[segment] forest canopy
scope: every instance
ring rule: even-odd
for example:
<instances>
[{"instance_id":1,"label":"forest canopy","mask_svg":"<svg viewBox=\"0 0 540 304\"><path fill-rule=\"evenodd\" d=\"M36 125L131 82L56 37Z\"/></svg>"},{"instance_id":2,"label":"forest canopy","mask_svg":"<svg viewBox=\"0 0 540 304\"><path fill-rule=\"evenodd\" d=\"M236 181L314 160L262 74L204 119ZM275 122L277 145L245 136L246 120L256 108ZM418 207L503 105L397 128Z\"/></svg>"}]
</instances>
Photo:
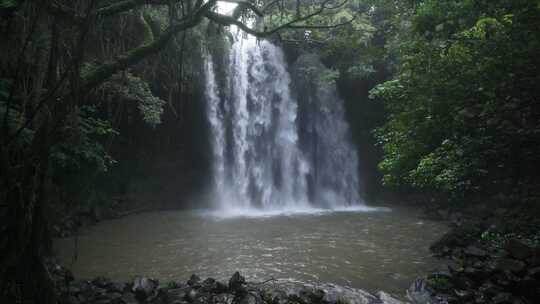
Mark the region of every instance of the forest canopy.
<instances>
[{"instance_id":1,"label":"forest canopy","mask_svg":"<svg viewBox=\"0 0 540 304\"><path fill-rule=\"evenodd\" d=\"M373 89L372 95L384 99L388 117L386 124L376 130L377 137L384 150L384 158L379 167L384 173L384 184L396 187L414 187L448 196L455 200L476 195L489 196L494 199L521 201L538 200L539 182L537 168L539 164L537 149L540 142L539 110L537 105L540 61L537 55L540 45L540 10L537 1L422 1L417 7L412 18L412 37L400 45L400 67L396 78Z\"/></svg>"},{"instance_id":2,"label":"forest canopy","mask_svg":"<svg viewBox=\"0 0 540 304\"><path fill-rule=\"evenodd\" d=\"M534 0L97 0L0 0L0 233L0 298L18 299L23 290L33 291L25 295L29 302L54 303L55 293L44 260L51 251L53 223L59 216L77 208L105 204L126 185L126 175L134 175L140 159L162 149L173 154L181 150L186 163L190 163L189 153L175 141L181 135L191 144L198 143L205 127L197 115L204 85L201 69L205 51L213 54L218 76L223 76L229 47L234 41L232 26L242 34L270 40L283 47L291 61L307 52L324 63L324 72L318 79L337 84L349 99L349 120L362 129L358 136L365 147L375 140L382 151L376 158L384 187L398 193L421 193L440 203L476 203L538 204L540 189L540 153L540 107L537 100L540 95L540 0ZM232 10L226 13L218 7L225 2Z\"/></svg>"}]
</instances>

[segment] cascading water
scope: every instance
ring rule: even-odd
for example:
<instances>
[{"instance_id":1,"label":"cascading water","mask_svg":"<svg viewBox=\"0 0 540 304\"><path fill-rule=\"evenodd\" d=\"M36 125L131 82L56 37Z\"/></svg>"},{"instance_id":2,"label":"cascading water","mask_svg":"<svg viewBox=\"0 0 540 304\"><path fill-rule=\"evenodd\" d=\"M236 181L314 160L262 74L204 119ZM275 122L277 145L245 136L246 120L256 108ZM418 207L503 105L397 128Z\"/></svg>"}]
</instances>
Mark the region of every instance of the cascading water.
<instances>
[{"instance_id":1,"label":"cascading water","mask_svg":"<svg viewBox=\"0 0 540 304\"><path fill-rule=\"evenodd\" d=\"M325 68L317 56L310 54L306 54L299 57L295 62L292 68L292 73L295 80L295 89L300 106L299 113L299 120L301 139L301 144L304 154L311 166L313 172L309 175L310 193L310 199L317 205L332 208L339 206L345 206L361 202L358 189L359 184L358 169L358 156L349 139L349 128L345 118L344 101L338 96L335 81L327 79L332 77L333 72Z\"/></svg>"},{"instance_id":2,"label":"cascading water","mask_svg":"<svg viewBox=\"0 0 540 304\"><path fill-rule=\"evenodd\" d=\"M217 84L212 58L208 53L204 59L205 65L207 112L212 134L214 187L216 206L229 212L262 209L268 211L293 211L316 207L336 208L359 204L356 170L357 161L355 151L345 141L346 125L341 104L337 104L334 111L318 116L320 122L310 122L320 144L333 145L325 148L317 147L317 158L313 157L312 145L301 145L297 114L299 105L290 92L291 81L281 49L267 41L258 41L253 37L238 38L232 46L227 74L227 86L221 89ZM324 109L312 109L326 111L333 106L329 102ZM351 169L344 170L344 163L350 164ZM324 195L324 199L316 199L317 195ZM332 101L343 102L335 97Z\"/></svg>"}]
</instances>

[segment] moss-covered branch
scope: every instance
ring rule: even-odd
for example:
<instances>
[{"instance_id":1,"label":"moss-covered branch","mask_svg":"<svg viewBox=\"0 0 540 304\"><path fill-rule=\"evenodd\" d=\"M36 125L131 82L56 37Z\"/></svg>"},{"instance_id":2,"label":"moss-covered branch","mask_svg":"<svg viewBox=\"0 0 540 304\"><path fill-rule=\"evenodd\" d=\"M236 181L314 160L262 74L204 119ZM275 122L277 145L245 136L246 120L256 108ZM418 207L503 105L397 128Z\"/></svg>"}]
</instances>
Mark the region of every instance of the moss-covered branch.
<instances>
[{"instance_id":1,"label":"moss-covered branch","mask_svg":"<svg viewBox=\"0 0 540 304\"><path fill-rule=\"evenodd\" d=\"M156 53L166 46L173 36L178 33L193 27L200 23L205 12L206 12L215 4L216 0L212 0L207 2L196 10L194 14L178 22L174 23L161 35L152 41L145 41L142 45L131 50L121 55L114 60L103 64L99 66L83 78L81 88L82 92L86 92L97 87L107 79L119 71L124 70L136 64L148 56Z\"/></svg>"}]
</instances>

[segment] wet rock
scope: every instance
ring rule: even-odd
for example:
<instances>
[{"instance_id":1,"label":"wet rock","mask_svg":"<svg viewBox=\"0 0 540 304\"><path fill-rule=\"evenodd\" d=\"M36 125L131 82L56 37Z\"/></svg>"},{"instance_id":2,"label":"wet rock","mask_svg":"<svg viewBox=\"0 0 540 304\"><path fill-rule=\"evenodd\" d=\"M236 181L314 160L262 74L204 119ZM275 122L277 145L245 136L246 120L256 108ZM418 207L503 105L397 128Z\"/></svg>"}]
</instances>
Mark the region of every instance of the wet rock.
<instances>
[{"instance_id":1,"label":"wet rock","mask_svg":"<svg viewBox=\"0 0 540 304\"><path fill-rule=\"evenodd\" d=\"M137 299L144 299L149 296L151 295L158 285L158 281L144 277L136 277L133 282L133 285L132 290L135 294Z\"/></svg>"},{"instance_id":2,"label":"wet rock","mask_svg":"<svg viewBox=\"0 0 540 304\"><path fill-rule=\"evenodd\" d=\"M245 277L241 276L239 272L235 272L229 281L229 289L232 293L237 294L241 294L245 293L245 288L246 282Z\"/></svg>"},{"instance_id":3,"label":"wet rock","mask_svg":"<svg viewBox=\"0 0 540 304\"><path fill-rule=\"evenodd\" d=\"M448 217L449 220L452 225L458 227L463 225L463 214L462 214L458 212L452 212Z\"/></svg>"},{"instance_id":4,"label":"wet rock","mask_svg":"<svg viewBox=\"0 0 540 304\"><path fill-rule=\"evenodd\" d=\"M504 292L504 290L496 285L490 282L485 282L478 290L478 291L489 298L491 298L495 296L500 293Z\"/></svg>"},{"instance_id":5,"label":"wet rock","mask_svg":"<svg viewBox=\"0 0 540 304\"><path fill-rule=\"evenodd\" d=\"M534 278L539 279L540 279L540 266L536 266L538 267L529 268L527 272L528 275Z\"/></svg>"},{"instance_id":6,"label":"wet rock","mask_svg":"<svg viewBox=\"0 0 540 304\"><path fill-rule=\"evenodd\" d=\"M272 289L268 289L261 291L263 300L267 303L279 304L283 304L287 302L287 295L285 291L277 289L271 288Z\"/></svg>"},{"instance_id":7,"label":"wet rock","mask_svg":"<svg viewBox=\"0 0 540 304\"><path fill-rule=\"evenodd\" d=\"M213 288L212 291L216 293L226 293L224 292L228 291L228 285L220 281L216 281L212 288Z\"/></svg>"},{"instance_id":8,"label":"wet rock","mask_svg":"<svg viewBox=\"0 0 540 304\"><path fill-rule=\"evenodd\" d=\"M90 282L94 285L101 288L107 288L111 283L111 281L104 277L98 277L94 279Z\"/></svg>"},{"instance_id":9,"label":"wet rock","mask_svg":"<svg viewBox=\"0 0 540 304\"><path fill-rule=\"evenodd\" d=\"M523 271L525 268L525 263L521 261L513 259L506 258L502 258L498 260L497 259L496 269L500 271L519 272Z\"/></svg>"},{"instance_id":10,"label":"wet rock","mask_svg":"<svg viewBox=\"0 0 540 304\"><path fill-rule=\"evenodd\" d=\"M194 274L192 274L190 278L187 282L188 285L191 286L200 286L201 278L198 276Z\"/></svg>"},{"instance_id":11,"label":"wet rock","mask_svg":"<svg viewBox=\"0 0 540 304\"><path fill-rule=\"evenodd\" d=\"M72 282L68 285L67 292L72 295L76 295L80 293L81 291L81 286L79 282Z\"/></svg>"},{"instance_id":12,"label":"wet rock","mask_svg":"<svg viewBox=\"0 0 540 304\"><path fill-rule=\"evenodd\" d=\"M434 302L432 291L428 288L427 283L425 279L416 279L407 291L407 297L412 303L417 304L430 304Z\"/></svg>"},{"instance_id":13,"label":"wet rock","mask_svg":"<svg viewBox=\"0 0 540 304\"><path fill-rule=\"evenodd\" d=\"M229 294L223 293L216 295L214 298L215 303L218 304L232 304L234 300L234 296Z\"/></svg>"},{"instance_id":14,"label":"wet rock","mask_svg":"<svg viewBox=\"0 0 540 304\"><path fill-rule=\"evenodd\" d=\"M107 296L108 298L113 299L120 299L122 296L123 295L117 292L111 292L113 293L108 293Z\"/></svg>"},{"instance_id":15,"label":"wet rock","mask_svg":"<svg viewBox=\"0 0 540 304\"><path fill-rule=\"evenodd\" d=\"M105 294L101 294L97 297L95 302L92 303L96 304L125 304L122 300L122 295L119 293L107 293Z\"/></svg>"},{"instance_id":16,"label":"wet rock","mask_svg":"<svg viewBox=\"0 0 540 304\"><path fill-rule=\"evenodd\" d=\"M178 300L182 300L186 299L189 290L185 288L177 288L173 289L169 289L166 291L168 299L171 301Z\"/></svg>"},{"instance_id":17,"label":"wet rock","mask_svg":"<svg viewBox=\"0 0 540 304\"><path fill-rule=\"evenodd\" d=\"M96 294L95 290L93 286L87 282L81 282L79 286L80 286L80 291L78 295L78 298L80 302L90 301L96 298Z\"/></svg>"},{"instance_id":18,"label":"wet rock","mask_svg":"<svg viewBox=\"0 0 540 304\"><path fill-rule=\"evenodd\" d=\"M228 285L224 283L216 280L212 278L207 278L209 279L204 280L202 284L202 287L205 291L215 293L223 293L228 291Z\"/></svg>"},{"instance_id":19,"label":"wet rock","mask_svg":"<svg viewBox=\"0 0 540 304\"><path fill-rule=\"evenodd\" d=\"M158 288L157 287L153 294L149 296L146 300L147 303L158 304L168 304L169 302L168 295L166 291L166 290Z\"/></svg>"},{"instance_id":20,"label":"wet rock","mask_svg":"<svg viewBox=\"0 0 540 304\"><path fill-rule=\"evenodd\" d=\"M491 301L494 304L511 304L512 302L512 295L509 293L499 293L492 298Z\"/></svg>"},{"instance_id":21,"label":"wet rock","mask_svg":"<svg viewBox=\"0 0 540 304\"><path fill-rule=\"evenodd\" d=\"M203 294L201 293L194 299L193 303L196 304L205 304L212 303L212 295L210 294Z\"/></svg>"},{"instance_id":22,"label":"wet rock","mask_svg":"<svg viewBox=\"0 0 540 304\"><path fill-rule=\"evenodd\" d=\"M71 295L63 299L61 303L64 304L80 304L80 302L77 297Z\"/></svg>"},{"instance_id":23,"label":"wet rock","mask_svg":"<svg viewBox=\"0 0 540 304\"><path fill-rule=\"evenodd\" d=\"M484 230L484 223L479 223L472 225L458 227L448 232L430 247L433 252L439 255L447 256L451 250L453 256L459 256L462 250L460 249L466 247L476 241Z\"/></svg>"},{"instance_id":24,"label":"wet rock","mask_svg":"<svg viewBox=\"0 0 540 304\"><path fill-rule=\"evenodd\" d=\"M474 295L472 291L466 290L454 290L454 295L462 302L464 302L472 300L474 297Z\"/></svg>"},{"instance_id":25,"label":"wet rock","mask_svg":"<svg viewBox=\"0 0 540 304\"><path fill-rule=\"evenodd\" d=\"M516 239L509 239L505 245L505 249L509 254L512 257L519 260L525 260L533 255L534 251L534 249L521 241Z\"/></svg>"},{"instance_id":26,"label":"wet rock","mask_svg":"<svg viewBox=\"0 0 540 304\"><path fill-rule=\"evenodd\" d=\"M515 294L513 295L518 295L524 298L529 300L528 302L532 303L537 302L540 297L540 281L536 280L529 279L525 279L517 283L515 288L514 290Z\"/></svg>"},{"instance_id":27,"label":"wet rock","mask_svg":"<svg viewBox=\"0 0 540 304\"><path fill-rule=\"evenodd\" d=\"M463 272L464 274L465 275L475 281L479 281L481 282L487 279L492 275L491 271L485 270L482 268L466 267Z\"/></svg>"},{"instance_id":28,"label":"wet rock","mask_svg":"<svg viewBox=\"0 0 540 304\"><path fill-rule=\"evenodd\" d=\"M487 251L480 248L474 245L468 245L464 250L464 254L469 256L481 258L485 258L488 254Z\"/></svg>"},{"instance_id":29,"label":"wet rock","mask_svg":"<svg viewBox=\"0 0 540 304\"><path fill-rule=\"evenodd\" d=\"M259 294L255 293L248 293L240 300L239 304L257 304L262 303L262 299Z\"/></svg>"},{"instance_id":30,"label":"wet rock","mask_svg":"<svg viewBox=\"0 0 540 304\"><path fill-rule=\"evenodd\" d=\"M394 298L388 294L382 291L380 291L376 293L376 295L382 303L380 304L403 304L405 303L401 301Z\"/></svg>"},{"instance_id":31,"label":"wet rock","mask_svg":"<svg viewBox=\"0 0 540 304\"><path fill-rule=\"evenodd\" d=\"M454 277L453 281L456 288L460 290L467 290L472 289L477 285L475 281L472 280L474 279L464 276L456 276L458 277Z\"/></svg>"},{"instance_id":32,"label":"wet rock","mask_svg":"<svg viewBox=\"0 0 540 304\"><path fill-rule=\"evenodd\" d=\"M121 296L121 300L126 304L138 304L138 302L136 299L134 294L130 292L123 292L125 293Z\"/></svg>"},{"instance_id":33,"label":"wet rock","mask_svg":"<svg viewBox=\"0 0 540 304\"><path fill-rule=\"evenodd\" d=\"M300 288L292 292L288 295L288 299L293 302L305 304L312 303L322 303L325 295L325 293L323 290L317 289L314 290L310 288Z\"/></svg>"},{"instance_id":34,"label":"wet rock","mask_svg":"<svg viewBox=\"0 0 540 304\"><path fill-rule=\"evenodd\" d=\"M323 300L325 295L325 291L321 289L315 289L311 291L308 296L311 301L312 302L317 303L321 303Z\"/></svg>"},{"instance_id":35,"label":"wet rock","mask_svg":"<svg viewBox=\"0 0 540 304\"><path fill-rule=\"evenodd\" d=\"M373 295L362 290L330 284L325 284L320 286L320 287L325 293L323 300L323 303L337 303L360 304L373 304L381 302L378 298Z\"/></svg>"},{"instance_id":36,"label":"wet rock","mask_svg":"<svg viewBox=\"0 0 540 304\"><path fill-rule=\"evenodd\" d=\"M129 287L126 283L122 283L112 282L108 285L108 289L111 291L115 292L122 293L125 291L129 291L130 288Z\"/></svg>"},{"instance_id":37,"label":"wet rock","mask_svg":"<svg viewBox=\"0 0 540 304\"><path fill-rule=\"evenodd\" d=\"M197 290L193 288L191 288L187 293L185 297L186 300L190 302L194 302L197 298L199 294Z\"/></svg>"}]
</instances>

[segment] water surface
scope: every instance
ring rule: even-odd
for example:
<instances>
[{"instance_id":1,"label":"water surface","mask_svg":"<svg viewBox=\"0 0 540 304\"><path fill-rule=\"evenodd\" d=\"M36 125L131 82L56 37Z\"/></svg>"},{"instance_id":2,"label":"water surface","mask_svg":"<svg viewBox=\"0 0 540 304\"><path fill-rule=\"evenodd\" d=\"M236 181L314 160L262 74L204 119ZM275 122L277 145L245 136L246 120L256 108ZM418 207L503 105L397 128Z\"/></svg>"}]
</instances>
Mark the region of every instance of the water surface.
<instances>
[{"instance_id":1,"label":"water surface","mask_svg":"<svg viewBox=\"0 0 540 304\"><path fill-rule=\"evenodd\" d=\"M390 211L352 212L320 212L299 214L249 217L218 217L194 211L174 211L146 213L100 223L84 231L78 238L78 259L73 263L75 238L62 239L56 242L57 251L65 264L71 266L77 278L90 278L101 275L120 280L128 280L140 274L166 280L186 281L191 273L222 279L230 277L234 271L239 271L251 280L286 279L311 283L333 283L371 291L384 290L400 296L415 278L442 266L441 262L431 257L428 247L430 243L447 230L443 224L419 219L412 211L394 209Z\"/></svg>"}]
</instances>

